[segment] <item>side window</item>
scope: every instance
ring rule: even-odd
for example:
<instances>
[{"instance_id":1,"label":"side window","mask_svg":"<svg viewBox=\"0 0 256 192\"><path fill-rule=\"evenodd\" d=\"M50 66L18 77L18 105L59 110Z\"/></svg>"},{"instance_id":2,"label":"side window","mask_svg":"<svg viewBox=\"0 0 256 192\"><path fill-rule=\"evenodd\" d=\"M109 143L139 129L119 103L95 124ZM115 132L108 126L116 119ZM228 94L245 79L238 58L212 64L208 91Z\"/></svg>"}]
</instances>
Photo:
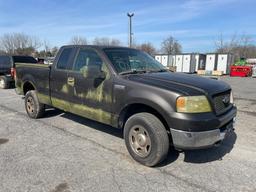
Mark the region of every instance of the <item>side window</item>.
<instances>
[{"instance_id":1,"label":"side window","mask_svg":"<svg viewBox=\"0 0 256 192\"><path fill-rule=\"evenodd\" d=\"M97 53L95 51L87 49L81 49L79 52L74 65L73 69L74 71L78 71L83 72L86 68L91 67L99 67L101 70L103 62Z\"/></svg>"},{"instance_id":2,"label":"side window","mask_svg":"<svg viewBox=\"0 0 256 192\"><path fill-rule=\"evenodd\" d=\"M10 57L6 56L0 56L0 66L3 67L11 67L11 62Z\"/></svg>"},{"instance_id":3,"label":"side window","mask_svg":"<svg viewBox=\"0 0 256 192\"><path fill-rule=\"evenodd\" d=\"M61 54L57 63L57 67L58 69L62 69L66 70L70 67L68 65L69 59L70 57L72 52L72 48L67 48L63 50Z\"/></svg>"}]
</instances>

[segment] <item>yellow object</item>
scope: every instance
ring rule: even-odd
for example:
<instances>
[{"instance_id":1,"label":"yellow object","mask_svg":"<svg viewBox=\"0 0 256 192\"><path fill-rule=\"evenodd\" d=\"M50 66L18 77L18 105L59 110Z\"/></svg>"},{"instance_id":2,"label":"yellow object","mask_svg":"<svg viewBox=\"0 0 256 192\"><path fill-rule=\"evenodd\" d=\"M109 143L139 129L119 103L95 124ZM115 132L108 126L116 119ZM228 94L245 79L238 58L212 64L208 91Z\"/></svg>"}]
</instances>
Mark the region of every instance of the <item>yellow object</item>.
<instances>
[{"instance_id":1,"label":"yellow object","mask_svg":"<svg viewBox=\"0 0 256 192\"><path fill-rule=\"evenodd\" d=\"M197 73L199 75L205 75L205 70L198 70Z\"/></svg>"}]
</instances>

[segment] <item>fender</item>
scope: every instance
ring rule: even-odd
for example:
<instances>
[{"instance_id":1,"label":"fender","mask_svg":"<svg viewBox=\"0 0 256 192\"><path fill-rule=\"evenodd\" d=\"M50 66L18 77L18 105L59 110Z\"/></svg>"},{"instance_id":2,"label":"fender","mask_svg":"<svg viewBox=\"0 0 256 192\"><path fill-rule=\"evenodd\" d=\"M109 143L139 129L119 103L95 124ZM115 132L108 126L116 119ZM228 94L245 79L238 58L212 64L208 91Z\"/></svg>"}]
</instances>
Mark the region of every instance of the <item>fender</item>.
<instances>
[{"instance_id":1,"label":"fender","mask_svg":"<svg viewBox=\"0 0 256 192\"><path fill-rule=\"evenodd\" d=\"M170 113L174 112L176 109L173 108L174 104L170 101L175 101L176 103L176 99L173 100L171 95L168 94L168 96L164 96L158 92L153 92L149 90L133 89L128 92L126 92L127 96L128 99L123 102L124 104L120 107L117 108L118 110L117 114L120 116L123 111L124 110L129 106L135 104L142 104L147 106L153 109L159 113L164 119L168 119ZM171 99L167 101L166 98L167 98ZM162 92L165 94L163 95L167 94L167 93ZM168 126L170 127L169 123Z\"/></svg>"}]
</instances>

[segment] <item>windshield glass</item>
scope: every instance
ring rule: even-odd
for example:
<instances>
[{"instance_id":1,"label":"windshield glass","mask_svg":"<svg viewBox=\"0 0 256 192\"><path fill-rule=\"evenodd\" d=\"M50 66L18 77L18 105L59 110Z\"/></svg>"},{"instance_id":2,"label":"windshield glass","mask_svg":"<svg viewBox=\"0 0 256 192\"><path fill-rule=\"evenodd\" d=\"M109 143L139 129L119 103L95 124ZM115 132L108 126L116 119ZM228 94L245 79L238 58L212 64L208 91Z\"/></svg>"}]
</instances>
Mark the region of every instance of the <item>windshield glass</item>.
<instances>
[{"instance_id":1,"label":"windshield glass","mask_svg":"<svg viewBox=\"0 0 256 192\"><path fill-rule=\"evenodd\" d=\"M154 71L159 71L167 69L153 58L147 54L141 51L133 49L125 48L105 48L104 51L112 63L115 69L118 73L123 73L129 71L143 71L147 72Z\"/></svg>"}]
</instances>

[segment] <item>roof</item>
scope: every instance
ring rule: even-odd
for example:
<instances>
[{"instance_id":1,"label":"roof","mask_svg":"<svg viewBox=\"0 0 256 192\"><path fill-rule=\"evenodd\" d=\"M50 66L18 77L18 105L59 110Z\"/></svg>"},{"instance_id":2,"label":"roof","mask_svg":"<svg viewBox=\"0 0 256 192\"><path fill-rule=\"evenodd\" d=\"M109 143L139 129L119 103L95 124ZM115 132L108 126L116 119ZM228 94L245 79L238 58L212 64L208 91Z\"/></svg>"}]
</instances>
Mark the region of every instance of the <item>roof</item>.
<instances>
[{"instance_id":1,"label":"roof","mask_svg":"<svg viewBox=\"0 0 256 192\"><path fill-rule=\"evenodd\" d=\"M110 46L96 45L65 45L60 48L68 48L70 47L75 48L73 47L81 48L88 48L99 49L114 48L121 48L125 49L124 48L130 49L134 49L136 48L132 48L121 46Z\"/></svg>"}]
</instances>

